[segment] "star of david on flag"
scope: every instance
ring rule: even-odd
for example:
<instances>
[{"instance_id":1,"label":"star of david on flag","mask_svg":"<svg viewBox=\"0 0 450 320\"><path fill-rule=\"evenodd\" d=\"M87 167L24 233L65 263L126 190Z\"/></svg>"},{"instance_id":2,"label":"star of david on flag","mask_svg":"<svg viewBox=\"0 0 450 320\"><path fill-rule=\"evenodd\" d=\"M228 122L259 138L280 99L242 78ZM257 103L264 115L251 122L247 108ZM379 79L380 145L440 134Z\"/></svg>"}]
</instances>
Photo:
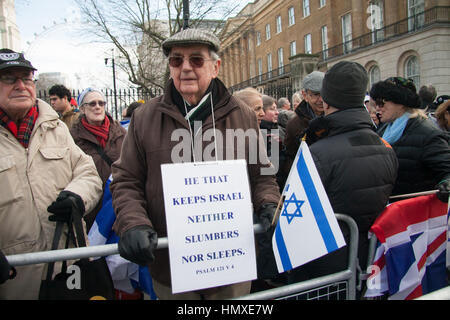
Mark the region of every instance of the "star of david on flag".
<instances>
[{"instance_id":1,"label":"star of david on flag","mask_svg":"<svg viewBox=\"0 0 450 320\"><path fill-rule=\"evenodd\" d=\"M297 200L295 194L293 193L289 199L284 201L283 205L283 209L281 215L282 216L286 216L287 218L288 223L290 224L295 217L302 217L301 211L301 207L304 202L305 201ZM290 204L292 204L295 206L295 210L291 213ZM288 213L288 209L289 207L289 211Z\"/></svg>"},{"instance_id":2,"label":"star of david on flag","mask_svg":"<svg viewBox=\"0 0 450 320\"><path fill-rule=\"evenodd\" d=\"M280 215L272 240L274 255L279 273L290 270L338 249L345 245L345 241L313 160L307 144L302 142L292 166L282 196L283 202Z\"/></svg>"}]
</instances>

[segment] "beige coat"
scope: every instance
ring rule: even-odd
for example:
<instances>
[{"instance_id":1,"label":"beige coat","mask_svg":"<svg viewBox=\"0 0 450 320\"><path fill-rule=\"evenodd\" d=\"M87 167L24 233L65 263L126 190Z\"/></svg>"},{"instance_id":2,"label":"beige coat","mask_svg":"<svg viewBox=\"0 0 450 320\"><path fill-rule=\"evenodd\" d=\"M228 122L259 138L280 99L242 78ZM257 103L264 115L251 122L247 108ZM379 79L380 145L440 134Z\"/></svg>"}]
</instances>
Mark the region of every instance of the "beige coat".
<instances>
[{"instance_id":1,"label":"beige coat","mask_svg":"<svg viewBox=\"0 0 450 320\"><path fill-rule=\"evenodd\" d=\"M50 250L54 231L55 223L48 220L49 215L47 208L57 197L62 190L68 190L80 195L84 202L87 213L94 208L101 196L102 190L102 182L91 157L85 154L74 142L67 127L58 117L57 113L44 101L38 99L39 116L34 127L28 149L24 148L12 134L1 125L0 127L0 249L7 255ZM41 280L44 275L45 264L17 267L17 277L0 286L0 299L37 299ZM65 236L60 242L60 248L64 248Z\"/></svg>"}]
</instances>

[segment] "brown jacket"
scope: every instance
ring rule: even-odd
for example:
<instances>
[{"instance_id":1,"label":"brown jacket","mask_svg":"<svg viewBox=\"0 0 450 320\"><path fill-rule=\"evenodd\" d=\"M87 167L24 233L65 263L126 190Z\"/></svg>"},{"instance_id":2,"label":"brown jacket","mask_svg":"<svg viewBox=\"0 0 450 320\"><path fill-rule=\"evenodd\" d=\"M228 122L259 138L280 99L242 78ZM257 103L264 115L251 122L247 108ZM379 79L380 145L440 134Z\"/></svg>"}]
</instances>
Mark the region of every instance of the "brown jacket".
<instances>
[{"instance_id":1,"label":"brown jacket","mask_svg":"<svg viewBox=\"0 0 450 320\"><path fill-rule=\"evenodd\" d=\"M80 114L79 110L74 107L73 106L70 110L65 112L60 115L60 119L67 125L70 130L74 124L78 121Z\"/></svg>"},{"instance_id":2,"label":"brown jacket","mask_svg":"<svg viewBox=\"0 0 450 320\"><path fill-rule=\"evenodd\" d=\"M96 146L100 147L99 143L94 135L91 133L82 125L80 116L80 121L77 121L70 130L70 131L75 142L85 153L91 156L95 164L98 173L103 182L103 186L105 186L107 180L111 174L111 167L101 156ZM126 130L121 126L119 122L115 121L109 116L110 122L110 126L108 138L104 150L105 154L109 157L112 162L116 161L120 155L122 144L126 134ZM89 213L85 215L88 231L93 223L98 212L101 208L102 201L101 198L95 209Z\"/></svg>"},{"instance_id":3,"label":"brown jacket","mask_svg":"<svg viewBox=\"0 0 450 320\"><path fill-rule=\"evenodd\" d=\"M172 79L166 87L164 95L151 100L134 112L119 160L114 163L112 167L113 180L111 187L116 219L113 229L119 236L129 229L139 225L153 226L159 237L167 237L166 224L160 164L172 163L172 151L181 141L177 138L172 141L171 136L176 129L184 129L189 132L188 123L172 100ZM215 126L217 131L221 131L223 138L223 145L218 143L219 155L223 153L223 160L230 152L221 152L227 144L226 129L253 129L257 137L254 143L258 143L261 149L265 151L254 112L244 104L232 96L221 82L217 79L219 102L214 105ZM263 203L277 203L280 197L277 184L273 175L261 175L259 170L263 167L262 163L248 164L248 171L253 205L256 213ZM170 286L170 274L168 249L155 250L155 260L150 266L152 277L161 284ZM211 115L203 122L202 131L213 128ZM234 160L239 155L236 144L231 144L234 148ZM249 163L250 156L248 147L245 152L245 159ZM206 140L203 144L203 149L212 143ZM267 155L263 151L263 161L267 161Z\"/></svg>"}]
</instances>

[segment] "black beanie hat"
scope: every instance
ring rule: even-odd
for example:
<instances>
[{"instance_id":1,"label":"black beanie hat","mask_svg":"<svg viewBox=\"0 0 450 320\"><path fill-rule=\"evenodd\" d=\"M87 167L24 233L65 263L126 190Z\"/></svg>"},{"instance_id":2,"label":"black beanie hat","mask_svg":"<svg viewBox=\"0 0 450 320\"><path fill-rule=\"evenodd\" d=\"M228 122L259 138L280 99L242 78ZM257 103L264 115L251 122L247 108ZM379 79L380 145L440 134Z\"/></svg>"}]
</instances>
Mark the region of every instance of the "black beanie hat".
<instances>
[{"instance_id":1,"label":"black beanie hat","mask_svg":"<svg viewBox=\"0 0 450 320\"><path fill-rule=\"evenodd\" d=\"M327 71L324 78L321 91L321 98L329 105L341 109L360 107L364 107L364 100L366 93L368 82L368 77L367 72L363 66L358 63L346 61L341 61Z\"/></svg>"}]
</instances>

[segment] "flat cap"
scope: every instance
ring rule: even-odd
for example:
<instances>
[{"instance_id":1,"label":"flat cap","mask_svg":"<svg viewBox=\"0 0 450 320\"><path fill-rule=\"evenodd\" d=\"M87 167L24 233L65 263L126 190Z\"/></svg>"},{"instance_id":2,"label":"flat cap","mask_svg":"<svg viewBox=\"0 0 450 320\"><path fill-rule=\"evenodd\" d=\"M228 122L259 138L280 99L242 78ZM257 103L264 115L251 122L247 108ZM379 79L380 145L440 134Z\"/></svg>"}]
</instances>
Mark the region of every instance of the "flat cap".
<instances>
[{"instance_id":1,"label":"flat cap","mask_svg":"<svg viewBox=\"0 0 450 320\"><path fill-rule=\"evenodd\" d=\"M216 52L220 51L220 42L218 38L212 33L206 30L202 29L190 29L190 28L181 31L173 35L167 39L162 43L162 48L165 55L168 56L172 47L177 46L188 46L201 44L202 45L207 45Z\"/></svg>"},{"instance_id":2,"label":"flat cap","mask_svg":"<svg viewBox=\"0 0 450 320\"><path fill-rule=\"evenodd\" d=\"M322 84L324 77L325 73L318 71L313 71L313 72L307 75L303 80L302 85L303 89L312 91L312 92L316 93L320 93L320 92L322 88Z\"/></svg>"}]
</instances>

